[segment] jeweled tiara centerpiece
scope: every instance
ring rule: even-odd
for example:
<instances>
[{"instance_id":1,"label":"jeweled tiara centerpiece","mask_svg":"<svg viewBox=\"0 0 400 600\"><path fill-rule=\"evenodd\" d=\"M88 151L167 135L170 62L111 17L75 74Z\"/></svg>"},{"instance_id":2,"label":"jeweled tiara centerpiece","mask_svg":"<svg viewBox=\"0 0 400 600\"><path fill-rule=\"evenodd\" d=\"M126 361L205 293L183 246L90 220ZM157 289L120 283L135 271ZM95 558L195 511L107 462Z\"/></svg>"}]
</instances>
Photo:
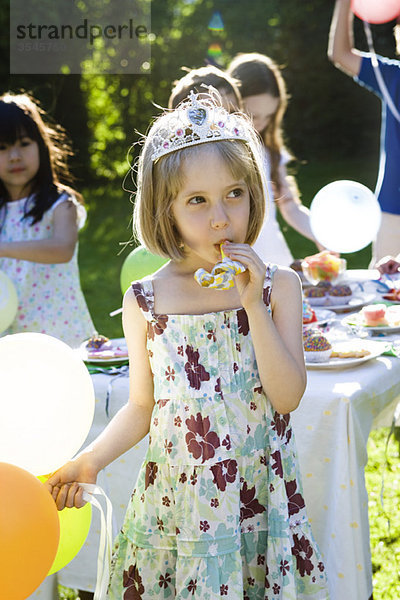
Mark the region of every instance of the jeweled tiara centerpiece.
<instances>
[{"instance_id":1,"label":"jeweled tiara centerpiece","mask_svg":"<svg viewBox=\"0 0 400 600\"><path fill-rule=\"evenodd\" d=\"M151 136L150 142L153 150L152 157L153 162L165 155L182 148L219 140L239 140L250 142L249 136L244 125L243 116L236 114L231 114L218 103L216 95L202 93L196 94L192 91L187 99L178 106L173 112L164 115L155 123L155 130Z\"/></svg>"}]
</instances>

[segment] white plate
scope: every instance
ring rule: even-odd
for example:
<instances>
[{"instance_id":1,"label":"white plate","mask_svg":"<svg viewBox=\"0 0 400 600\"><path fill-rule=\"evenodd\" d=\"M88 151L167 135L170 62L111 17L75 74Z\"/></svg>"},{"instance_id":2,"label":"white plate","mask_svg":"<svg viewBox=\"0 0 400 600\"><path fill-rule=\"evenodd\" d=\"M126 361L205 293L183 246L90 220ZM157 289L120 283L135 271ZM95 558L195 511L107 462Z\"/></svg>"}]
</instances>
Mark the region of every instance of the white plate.
<instances>
[{"instance_id":1,"label":"white plate","mask_svg":"<svg viewBox=\"0 0 400 600\"><path fill-rule=\"evenodd\" d=\"M335 318L335 314L333 311L324 309L315 308L313 309L317 318L317 321L310 323L304 324L304 326L311 326L309 327L316 326L322 326L327 324L331 319Z\"/></svg>"},{"instance_id":2,"label":"white plate","mask_svg":"<svg viewBox=\"0 0 400 600\"><path fill-rule=\"evenodd\" d=\"M370 340L355 339L346 341L333 343L332 346L334 351L345 351L362 349L370 351L370 354L361 358L332 358L327 361L322 363L308 362L306 360L306 367L309 369L343 369L353 367L359 365L377 357L383 353L387 347L386 343Z\"/></svg>"},{"instance_id":3,"label":"white plate","mask_svg":"<svg viewBox=\"0 0 400 600\"><path fill-rule=\"evenodd\" d=\"M87 348L85 347L87 342L85 340L77 351L81 359L86 363L93 364L110 365L114 365L123 363L128 361L128 354L124 357L119 356L108 358L99 356L99 357L88 356ZM125 350L126 346L125 338L115 338L110 340L112 343L112 348L122 347L120 348Z\"/></svg>"},{"instance_id":4,"label":"white plate","mask_svg":"<svg viewBox=\"0 0 400 600\"><path fill-rule=\"evenodd\" d=\"M369 304L373 303L376 299L376 295L372 293L360 295L361 294L354 294L348 303L337 305L332 304L329 302L329 298L326 299L326 303L317 307L310 305L315 311L315 308L326 308L331 311L338 312L350 312Z\"/></svg>"},{"instance_id":5,"label":"white plate","mask_svg":"<svg viewBox=\"0 0 400 600\"><path fill-rule=\"evenodd\" d=\"M343 325L356 327L360 327L364 329L369 332L373 333L388 334L400 332L400 325L392 326L368 326L363 323L361 314L360 313L346 316L341 322Z\"/></svg>"}]
</instances>

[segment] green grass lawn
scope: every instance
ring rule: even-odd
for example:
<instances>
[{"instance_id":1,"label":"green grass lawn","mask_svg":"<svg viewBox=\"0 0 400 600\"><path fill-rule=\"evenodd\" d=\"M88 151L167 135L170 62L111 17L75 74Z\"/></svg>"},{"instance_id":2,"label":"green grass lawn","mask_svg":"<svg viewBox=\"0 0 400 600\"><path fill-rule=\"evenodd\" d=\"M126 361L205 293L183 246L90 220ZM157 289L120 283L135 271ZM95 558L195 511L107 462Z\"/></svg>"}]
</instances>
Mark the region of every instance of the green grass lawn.
<instances>
[{"instance_id":1,"label":"green grass lawn","mask_svg":"<svg viewBox=\"0 0 400 600\"><path fill-rule=\"evenodd\" d=\"M119 307L122 299L119 279L122 263L133 246L123 247L131 238L131 219L132 205L127 192L123 191L120 182L106 186L83 190L88 207L88 223L80 238L80 265L82 286L91 312L98 331L110 337L122 337L121 316L109 318L109 312ZM374 600L398 600L400 596L399 566L400 562L400 466L398 442L392 437L388 447L387 459L385 455L385 443L388 433L387 428L372 431L368 444L369 461L366 471L367 486L369 494L369 503L374 580ZM300 165L297 170L297 178L304 205L308 206L316 192L331 181L346 179L352 179L373 188L376 175L376 162L361 160L334 160ZM316 252L314 244L299 235L286 224L282 224L282 229L295 258L300 258ZM346 256L350 268L366 268L370 258L370 247L357 253ZM74 600L78 597L74 591L63 588L60 593L65 600ZM383 508L380 497L383 474L385 487ZM344 600L367 600L367 599L345 599Z\"/></svg>"}]
</instances>

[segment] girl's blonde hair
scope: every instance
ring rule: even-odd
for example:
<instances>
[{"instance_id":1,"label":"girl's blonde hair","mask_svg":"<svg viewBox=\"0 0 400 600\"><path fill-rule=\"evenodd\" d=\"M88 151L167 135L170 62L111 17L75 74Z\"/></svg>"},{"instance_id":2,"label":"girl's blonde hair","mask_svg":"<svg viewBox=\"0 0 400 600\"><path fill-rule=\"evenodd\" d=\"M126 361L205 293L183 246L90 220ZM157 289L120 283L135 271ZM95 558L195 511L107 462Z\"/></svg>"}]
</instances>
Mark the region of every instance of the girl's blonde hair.
<instances>
[{"instance_id":1,"label":"girl's blonde hair","mask_svg":"<svg viewBox=\"0 0 400 600\"><path fill-rule=\"evenodd\" d=\"M267 93L279 101L278 107L261 135L264 143L270 152L271 164L271 178L279 191L282 183L280 178L279 169L281 158L281 152L284 145L283 139L282 120L288 104L288 96L284 79L278 66L270 57L257 53L238 54L230 63L227 70L228 74L240 82L240 92L243 99L247 97Z\"/></svg>"},{"instance_id":2,"label":"girl's blonde hair","mask_svg":"<svg viewBox=\"0 0 400 600\"><path fill-rule=\"evenodd\" d=\"M134 211L133 227L135 236L152 253L175 260L181 260L186 256L177 226L174 220L171 208L173 202L182 187L184 174L183 167L186 159L196 158L201 148L212 146L223 160L235 178L244 180L248 187L250 199L250 214L246 242L252 244L256 239L263 223L265 210L265 187L262 153L262 148L249 119L240 114L235 115L246 129L248 141L224 139L216 140L180 148L153 161L153 151L152 138L160 131L160 127L168 127L169 116L173 121L175 110L158 118L149 131L139 159L137 179L137 188Z\"/></svg>"}]
</instances>

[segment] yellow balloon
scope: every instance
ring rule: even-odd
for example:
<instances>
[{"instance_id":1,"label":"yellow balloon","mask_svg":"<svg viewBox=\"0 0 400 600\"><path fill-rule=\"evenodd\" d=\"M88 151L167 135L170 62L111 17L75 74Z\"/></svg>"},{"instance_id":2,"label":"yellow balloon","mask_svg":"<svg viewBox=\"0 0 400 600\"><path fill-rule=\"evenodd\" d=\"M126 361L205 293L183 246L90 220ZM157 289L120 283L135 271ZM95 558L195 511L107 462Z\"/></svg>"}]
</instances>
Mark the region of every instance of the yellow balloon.
<instances>
[{"instance_id":1,"label":"yellow balloon","mask_svg":"<svg viewBox=\"0 0 400 600\"><path fill-rule=\"evenodd\" d=\"M9 277L2 271L0 271L0 333L4 332L11 324L14 320L17 313L18 303L18 298L15 286Z\"/></svg>"},{"instance_id":2,"label":"yellow balloon","mask_svg":"<svg viewBox=\"0 0 400 600\"><path fill-rule=\"evenodd\" d=\"M75 508L66 508L58 513L60 525L60 540L56 556L48 574L48 576L58 571L64 567L75 558L81 549L87 537L90 528L92 513L92 509L91 504L87 503L84 507L79 509Z\"/></svg>"}]
</instances>

